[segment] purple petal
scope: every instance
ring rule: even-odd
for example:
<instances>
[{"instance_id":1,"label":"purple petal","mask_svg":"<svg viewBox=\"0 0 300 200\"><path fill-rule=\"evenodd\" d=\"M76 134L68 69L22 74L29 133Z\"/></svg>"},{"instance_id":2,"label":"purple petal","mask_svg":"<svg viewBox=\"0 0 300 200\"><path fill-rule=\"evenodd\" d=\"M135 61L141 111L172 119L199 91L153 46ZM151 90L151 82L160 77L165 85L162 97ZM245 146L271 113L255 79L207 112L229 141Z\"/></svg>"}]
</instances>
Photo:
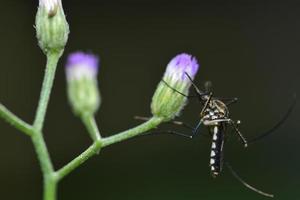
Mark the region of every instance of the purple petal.
<instances>
[{"instance_id":1,"label":"purple petal","mask_svg":"<svg viewBox=\"0 0 300 200\"><path fill-rule=\"evenodd\" d=\"M70 80L74 79L78 79L84 76L88 77L89 78L94 78L97 76L98 70L98 65L99 61L98 57L92 54L89 54L81 52L76 52L69 55L67 60L66 67L67 79Z\"/></svg>"},{"instance_id":2,"label":"purple petal","mask_svg":"<svg viewBox=\"0 0 300 200\"><path fill-rule=\"evenodd\" d=\"M179 80L177 79L186 80L187 78L186 73L192 78L194 78L198 70L199 66L198 62L197 62L196 58L191 55L184 53L183 53L176 56L171 60L167 66L167 67L165 75L168 76L172 76L173 78L171 79L174 79Z\"/></svg>"}]
</instances>

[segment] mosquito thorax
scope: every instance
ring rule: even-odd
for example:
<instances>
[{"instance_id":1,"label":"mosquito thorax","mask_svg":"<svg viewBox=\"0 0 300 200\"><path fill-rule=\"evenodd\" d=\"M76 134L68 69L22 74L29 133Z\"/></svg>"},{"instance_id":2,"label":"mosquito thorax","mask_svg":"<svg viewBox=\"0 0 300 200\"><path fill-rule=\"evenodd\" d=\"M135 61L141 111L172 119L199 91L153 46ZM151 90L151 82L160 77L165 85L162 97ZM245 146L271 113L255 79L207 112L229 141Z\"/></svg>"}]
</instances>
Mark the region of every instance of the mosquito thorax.
<instances>
[{"instance_id":1,"label":"mosquito thorax","mask_svg":"<svg viewBox=\"0 0 300 200\"><path fill-rule=\"evenodd\" d=\"M212 123L213 120L222 119L228 118L229 112L226 105L221 101L220 100L212 99L206 109L202 112L202 116L200 116L203 121L204 125L213 126L218 125L218 122L214 123Z\"/></svg>"}]
</instances>

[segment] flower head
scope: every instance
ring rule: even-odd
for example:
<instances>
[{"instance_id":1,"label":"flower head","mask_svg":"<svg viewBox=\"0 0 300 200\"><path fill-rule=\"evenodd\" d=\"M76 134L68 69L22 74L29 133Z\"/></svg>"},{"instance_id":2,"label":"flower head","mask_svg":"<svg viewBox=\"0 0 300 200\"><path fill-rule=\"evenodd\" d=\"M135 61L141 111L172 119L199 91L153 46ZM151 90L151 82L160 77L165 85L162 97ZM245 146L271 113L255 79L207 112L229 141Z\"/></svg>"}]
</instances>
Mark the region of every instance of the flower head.
<instances>
[{"instance_id":1,"label":"flower head","mask_svg":"<svg viewBox=\"0 0 300 200\"><path fill-rule=\"evenodd\" d=\"M68 94L69 100L75 114L82 116L85 115L93 115L97 110L100 104L100 96L98 88L97 79L99 58L94 55L81 52L77 52L69 55L66 65L66 73L68 89Z\"/></svg>"},{"instance_id":2,"label":"flower head","mask_svg":"<svg viewBox=\"0 0 300 200\"><path fill-rule=\"evenodd\" d=\"M166 73L165 71L164 78L169 79L170 79L170 82L174 82L172 83L183 81L189 81L188 76L187 77L186 72L192 79L196 75L199 66L196 59L192 56L188 54L184 53L178 55L171 60L167 66Z\"/></svg>"},{"instance_id":3,"label":"flower head","mask_svg":"<svg viewBox=\"0 0 300 200\"><path fill-rule=\"evenodd\" d=\"M39 44L39 45L46 55L49 52L57 52L61 54L65 46L68 39L69 30L69 26L66 20L62 5L61 0L39 0L39 6L36 17L36 32Z\"/></svg>"},{"instance_id":4,"label":"flower head","mask_svg":"<svg viewBox=\"0 0 300 200\"><path fill-rule=\"evenodd\" d=\"M189 89L192 83L189 78L194 79L199 67L197 60L192 56L188 54L183 53L174 57L169 63L166 70L162 80L159 84L152 99L151 109L154 116L163 117L167 121L172 119L180 113L186 103L186 96L188 95Z\"/></svg>"},{"instance_id":5,"label":"flower head","mask_svg":"<svg viewBox=\"0 0 300 200\"><path fill-rule=\"evenodd\" d=\"M92 54L87 54L80 52L76 52L69 55L66 65L66 70L67 80L70 81L76 79L80 79L84 77L91 79L95 79L97 75L99 66L98 68L99 58Z\"/></svg>"}]
</instances>

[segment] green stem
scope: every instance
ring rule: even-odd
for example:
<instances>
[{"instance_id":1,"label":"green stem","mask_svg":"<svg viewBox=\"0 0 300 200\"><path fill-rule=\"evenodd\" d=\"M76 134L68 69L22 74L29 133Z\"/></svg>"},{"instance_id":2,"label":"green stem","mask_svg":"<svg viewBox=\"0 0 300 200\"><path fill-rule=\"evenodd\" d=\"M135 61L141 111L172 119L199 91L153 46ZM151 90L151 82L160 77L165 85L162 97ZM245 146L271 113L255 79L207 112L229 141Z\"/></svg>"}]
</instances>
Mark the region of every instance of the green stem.
<instances>
[{"instance_id":1,"label":"green stem","mask_svg":"<svg viewBox=\"0 0 300 200\"><path fill-rule=\"evenodd\" d=\"M103 138L102 143L102 147L105 147L110 145L116 143L123 141L138 135L151 129L156 128L159 124L163 122L164 120L163 118L153 117L150 120L136 127L109 137L105 138Z\"/></svg>"},{"instance_id":2,"label":"green stem","mask_svg":"<svg viewBox=\"0 0 300 200\"><path fill-rule=\"evenodd\" d=\"M131 138L140 134L156 127L161 123L164 122L162 118L153 117L148 121L136 127L112 136L105 138L103 138L99 141L94 142L90 147L77 157L66 165L56 172L57 178L59 180L60 180L70 173L86 161L91 157L98 153L98 152L102 147L110 145Z\"/></svg>"},{"instance_id":3,"label":"green stem","mask_svg":"<svg viewBox=\"0 0 300 200\"><path fill-rule=\"evenodd\" d=\"M22 132L30 136L31 136L32 132L32 126L22 120L7 109L4 105L0 104L0 117L2 118L10 124Z\"/></svg>"},{"instance_id":4,"label":"green stem","mask_svg":"<svg viewBox=\"0 0 300 200\"><path fill-rule=\"evenodd\" d=\"M91 138L92 138L94 142L99 141L101 140L101 136L96 123L95 120L94 116L88 115L86 115L82 117L82 120L86 127Z\"/></svg>"},{"instance_id":5,"label":"green stem","mask_svg":"<svg viewBox=\"0 0 300 200\"><path fill-rule=\"evenodd\" d=\"M56 199L57 189L57 183L58 183L55 177L56 176L50 176L52 177L48 177L44 179L44 200L54 200Z\"/></svg>"},{"instance_id":6,"label":"green stem","mask_svg":"<svg viewBox=\"0 0 300 200\"><path fill-rule=\"evenodd\" d=\"M101 143L99 142L94 142L91 146L78 156L62 168L56 172L58 180L60 180L64 178L67 175L86 161L91 157L96 154L98 153L101 148Z\"/></svg>"},{"instance_id":7,"label":"green stem","mask_svg":"<svg viewBox=\"0 0 300 200\"><path fill-rule=\"evenodd\" d=\"M62 53L58 52L49 52L47 55L47 62L45 74L41 91L40 97L36 114L33 126L38 130L42 130L44 122L46 112L48 105L49 100L53 84L58 61Z\"/></svg>"},{"instance_id":8,"label":"green stem","mask_svg":"<svg viewBox=\"0 0 300 200\"><path fill-rule=\"evenodd\" d=\"M42 87L39 101L38 106L36 113L34 122L33 127L32 141L39 161L43 175L44 181L44 200L56 200L56 195L57 181L56 176L50 157L49 153L42 134L42 130L44 122L46 112L48 105L53 84L58 61L61 55L61 52L49 52L47 55L47 64Z\"/></svg>"},{"instance_id":9,"label":"green stem","mask_svg":"<svg viewBox=\"0 0 300 200\"><path fill-rule=\"evenodd\" d=\"M55 174L52 163L50 159L50 155L49 154L43 137L41 132L39 131L34 131L31 138L40 164L44 180L44 200L55 200L56 194L56 187L57 183Z\"/></svg>"}]
</instances>

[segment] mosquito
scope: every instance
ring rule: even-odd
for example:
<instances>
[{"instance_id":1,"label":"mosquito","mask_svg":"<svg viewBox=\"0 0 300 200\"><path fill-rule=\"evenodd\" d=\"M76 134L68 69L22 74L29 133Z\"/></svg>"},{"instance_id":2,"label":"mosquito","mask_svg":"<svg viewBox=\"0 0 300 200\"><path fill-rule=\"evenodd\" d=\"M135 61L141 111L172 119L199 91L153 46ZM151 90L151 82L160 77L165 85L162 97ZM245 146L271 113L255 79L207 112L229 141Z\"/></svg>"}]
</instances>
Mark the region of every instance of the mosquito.
<instances>
[{"instance_id":1,"label":"mosquito","mask_svg":"<svg viewBox=\"0 0 300 200\"><path fill-rule=\"evenodd\" d=\"M157 133L165 133L177 135L185 137L192 138L197 135L200 135L199 129L202 125L207 127L209 132L212 137L211 149L209 166L210 166L211 175L215 178L221 173L224 163L228 168L233 176L246 187L264 196L269 197L274 197L274 195L269 193L264 192L250 185L246 182L236 173L228 162L224 162L224 145L227 135L226 131L229 126L233 129L235 134L239 137L242 144L246 147L250 144L264 138L270 134L286 121L286 120L292 111L294 107L296 98L294 94L294 100L286 113L279 122L278 122L271 128L267 131L257 136L250 140L246 140L246 139L240 131L239 128L240 120L235 121L230 118L229 111L228 107L238 101L238 98L226 98L214 97L211 88L211 84L205 84L205 92L201 91L196 85L191 78L187 72L185 74L191 82L195 95L187 95L177 90L169 85L166 81L162 80L169 88L182 95L189 99L192 98L197 98L202 105L202 109L200 113L200 119L197 125L193 127L183 122L179 121L170 121L174 124L183 126L192 130L191 136L189 135L174 131L168 131L154 132ZM147 120L150 118L137 116L134 118L141 120Z\"/></svg>"}]
</instances>

